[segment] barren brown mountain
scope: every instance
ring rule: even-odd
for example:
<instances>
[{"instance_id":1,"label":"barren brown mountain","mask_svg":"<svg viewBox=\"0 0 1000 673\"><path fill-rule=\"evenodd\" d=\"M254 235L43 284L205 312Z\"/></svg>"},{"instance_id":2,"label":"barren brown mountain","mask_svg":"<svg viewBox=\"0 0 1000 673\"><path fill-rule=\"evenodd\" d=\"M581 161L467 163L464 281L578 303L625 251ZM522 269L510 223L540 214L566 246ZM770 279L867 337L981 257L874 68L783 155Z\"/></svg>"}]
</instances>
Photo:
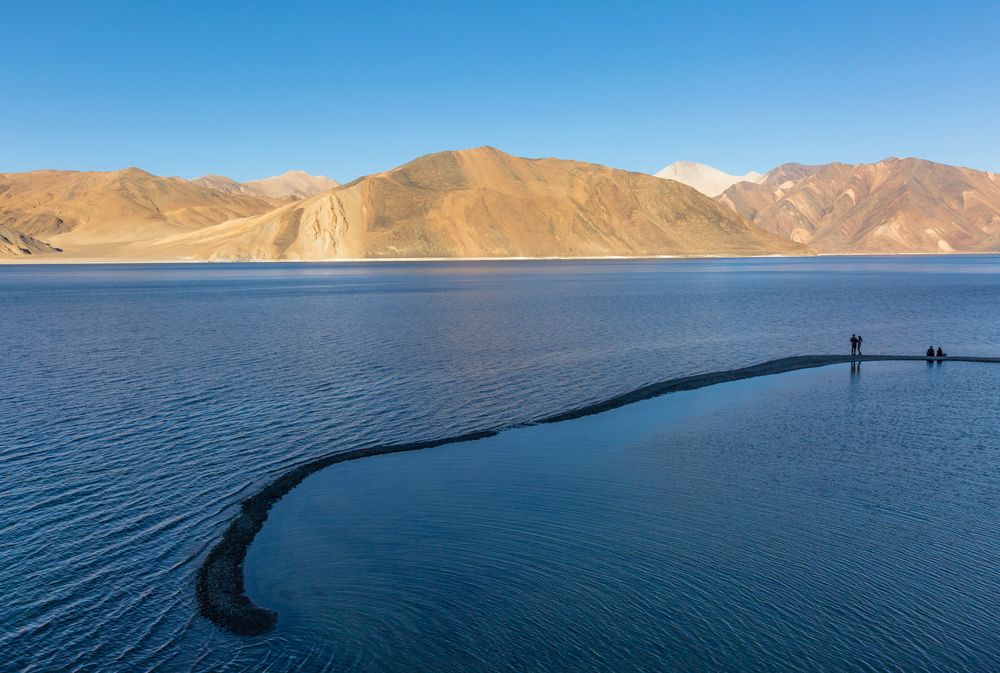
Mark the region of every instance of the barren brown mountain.
<instances>
[{"instance_id":1,"label":"barren brown mountain","mask_svg":"<svg viewBox=\"0 0 1000 673\"><path fill-rule=\"evenodd\" d=\"M768 174L760 184L738 183L717 198L765 230L805 244L821 252L899 253L988 252L1000 250L1000 175L910 158L904 159L890 158L873 164L850 165L837 163L821 166L784 165Z\"/></svg>"},{"instance_id":2,"label":"barren brown mountain","mask_svg":"<svg viewBox=\"0 0 1000 673\"><path fill-rule=\"evenodd\" d=\"M697 191L673 181L576 161L517 158L489 147L432 154L386 172L368 176L304 201L288 204L264 215L234 220L196 232L167 237L148 249L137 244L132 254L164 258L228 259L295 259L495 257L805 254L806 247L767 233Z\"/></svg>"},{"instance_id":3,"label":"barren brown mountain","mask_svg":"<svg viewBox=\"0 0 1000 673\"><path fill-rule=\"evenodd\" d=\"M315 176L300 170L291 170L280 175L241 183L224 176L208 175L191 181L195 184L210 187L228 193L233 193L272 198L287 198L298 199L310 197L337 187L339 183L325 176Z\"/></svg>"},{"instance_id":4,"label":"barren brown mountain","mask_svg":"<svg viewBox=\"0 0 1000 673\"><path fill-rule=\"evenodd\" d=\"M176 178L159 177L134 168L111 172L42 171L23 173L0 174L0 225L45 243L65 250L64 256L116 257L116 248L131 241L154 239L173 234L192 231L236 217L255 215L268 211L281 204L280 200L241 195L230 195Z\"/></svg>"}]
</instances>

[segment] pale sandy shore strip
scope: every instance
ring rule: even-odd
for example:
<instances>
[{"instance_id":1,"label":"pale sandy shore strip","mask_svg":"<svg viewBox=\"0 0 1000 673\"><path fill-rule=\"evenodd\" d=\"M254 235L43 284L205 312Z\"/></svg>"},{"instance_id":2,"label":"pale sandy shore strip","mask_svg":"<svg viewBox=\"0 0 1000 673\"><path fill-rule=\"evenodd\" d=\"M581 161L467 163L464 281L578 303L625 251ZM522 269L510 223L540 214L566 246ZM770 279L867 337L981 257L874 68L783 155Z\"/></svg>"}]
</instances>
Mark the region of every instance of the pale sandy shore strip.
<instances>
[{"instance_id":1,"label":"pale sandy shore strip","mask_svg":"<svg viewBox=\"0 0 1000 673\"><path fill-rule=\"evenodd\" d=\"M930 258L953 257L997 257L1000 252L951 252L856 252L818 253L798 255L776 254L746 255L720 254L608 256L455 257L392 257L297 259L259 259L255 258L237 259L162 258L64 257L53 255L29 257L0 257L0 265L16 266L137 265L209 264L214 265L237 264L348 264L405 262L410 263L435 262L570 261L681 260L729 260L778 258L785 259L805 259L839 257L926 257Z\"/></svg>"},{"instance_id":2,"label":"pale sandy shore strip","mask_svg":"<svg viewBox=\"0 0 1000 673\"><path fill-rule=\"evenodd\" d=\"M639 260L676 259L743 259L779 257L786 257L786 255L769 254L736 256L728 255L660 255L638 256L557 256L535 257L365 257L358 258L342 257L315 259L275 259L241 258L223 259L180 258L149 259L139 258L71 257L61 259L53 255L34 257L22 257L0 258L0 264L15 265L85 265L188 264L342 264L409 262L471 262L504 261ZM800 257L813 257L816 255L803 255Z\"/></svg>"},{"instance_id":3,"label":"pale sandy shore strip","mask_svg":"<svg viewBox=\"0 0 1000 673\"><path fill-rule=\"evenodd\" d=\"M197 596L201 613L217 625L234 634L248 636L265 634L273 630L277 621L277 613L253 603L245 594L243 564L250 545L267 518L269 509L280 499L309 475L334 464L377 455L424 449L442 445L491 437L508 428L500 427L429 441L369 447L327 455L299 466L276 479L242 502L240 510L230 523L220 540L207 555L197 573ZM658 396L733 381L849 362L892 361L956 361L1000 364L1000 357L937 357L897 355L803 355L768 361L742 368L687 376L648 385L608 399L537 420L528 425L560 422L599 413Z\"/></svg>"}]
</instances>

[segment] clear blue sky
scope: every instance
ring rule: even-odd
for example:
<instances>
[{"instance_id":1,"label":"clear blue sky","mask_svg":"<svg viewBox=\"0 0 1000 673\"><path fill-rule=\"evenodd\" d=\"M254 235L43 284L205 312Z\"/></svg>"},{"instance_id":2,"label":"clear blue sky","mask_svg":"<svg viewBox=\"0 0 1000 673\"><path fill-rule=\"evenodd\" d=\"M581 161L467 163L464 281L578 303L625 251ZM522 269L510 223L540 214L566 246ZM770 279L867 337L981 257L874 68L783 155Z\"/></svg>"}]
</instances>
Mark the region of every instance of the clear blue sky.
<instances>
[{"instance_id":1,"label":"clear blue sky","mask_svg":"<svg viewBox=\"0 0 1000 673\"><path fill-rule=\"evenodd\" d=\"M783 162L874 161L889 155L914 156L1000 172L1000 5L996 2L683 2L486 2L482 3L296 2L80 2L0 0L0 172L56 168L103 170L135 165L159 174L191 177L212 172L248 180L296 167L344 180L397 165L424 153L489 144L515 154L581 159L639 171L653 171L678 158L705 162L731 172L765 170Z\"/></svg>"}]
</instances>

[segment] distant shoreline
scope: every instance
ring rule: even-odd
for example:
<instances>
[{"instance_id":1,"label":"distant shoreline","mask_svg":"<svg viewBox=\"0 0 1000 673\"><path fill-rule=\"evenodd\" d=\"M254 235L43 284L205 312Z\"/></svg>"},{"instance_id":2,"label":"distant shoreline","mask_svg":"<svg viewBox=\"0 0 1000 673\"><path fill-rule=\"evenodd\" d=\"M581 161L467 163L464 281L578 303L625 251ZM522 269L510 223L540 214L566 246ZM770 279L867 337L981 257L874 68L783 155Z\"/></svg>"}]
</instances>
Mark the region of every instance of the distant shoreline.
<instances>
[{"instance_id":1,"label":"distant shoreline","mask_svg":"<svg viewBox=\"0 0 1000 673\"><path fill-rule=\"evenodd\" d=\"M236 635L249 636L265 634L273 630L277 622L277 613L255 604L246 596L243 573L243 566L248 549L265 522L271 507L306 478L318 471L336 464L372 456L411 451L491 437L514 427L496 427L452 437L413 443L373 446L326 455L298 466L268 484L242 502L239 511L230 522L220 541L209 551L197 572L196 589L201 614L222 628ZM548 424L584 417L671 393L691 390L727 382L843 363L879 361L952 361L1000 364L1000 357L928 357L924 355L803 355L768 361L741 368L686 376L648 385L605 400L532 421L524 425Z\"/></svg>"},{"instance_id":2,"label":"distant shoreline","mask_svg":"<svg viewBox=\"0 0 1000 673\"><path fill-rule=\"evenodd\" d=\"M834 253L820 253L805 255L770 254L764 255L659 255L637 256L566 256L544 257L424 257L332 258L311 260L295 259L236 259L214 260L192 259L121 259L95 258L59 258L53 255L37 257L0 258L0 266L62 266L85 265L160 265L191 264L212 265L243 264L343 264L408 262L415 263L514 261L603 261L664 260L785 259L804 259L842 257L945 257L1000 256L1000 251L990 252L893 252L863 253L856 252Z\"/></svg>"}]
</instances>

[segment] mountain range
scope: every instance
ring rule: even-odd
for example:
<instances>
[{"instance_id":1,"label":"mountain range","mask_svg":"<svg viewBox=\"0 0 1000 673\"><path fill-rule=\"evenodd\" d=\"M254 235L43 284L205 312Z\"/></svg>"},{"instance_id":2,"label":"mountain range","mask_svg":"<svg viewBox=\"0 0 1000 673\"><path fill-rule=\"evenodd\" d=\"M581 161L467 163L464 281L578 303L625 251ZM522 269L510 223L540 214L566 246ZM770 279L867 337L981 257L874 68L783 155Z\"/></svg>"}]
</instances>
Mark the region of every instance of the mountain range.
<instances>
[{"instance_id":1,"label":"mountain range","mask_svg":"<svg viewBox=\"0 0 1000 673\"><path fill-rule=\"evenodd\" d=\"M191 180L156 176L136 168L108 172L44 171L0 174L0 259L67 261L216 260L303 260L395 258L804 255L815 253L1000 252L1000 175L921 160L891 158L872 164L782 165L766 173L732 176L700 163L676 162L654 176L573 160L517 158L490 147L425 155L402 166L343 184L299 171L244 183L214 175Z\"/></svg>"},{"instance_id":2,"label":"mountain range","mask_svg":"<svg viewBox=\"0 0 1000 673\"><path fill-rule=\"evenodd\" d=\"M314 176L300 170L291 170L280 175L241 183L224 176L208 175L195 179L193 183L225 192L272 198L292 198L297 199L306 198L337 187L340 183L325 176Z\"/></svg>"},{"instance_id":3,"label":"mountain range","mask_svg":"<svg viewBox=\"0 0 1000 673\"><path fill-rule=\"evenodd\" d=\"M163 238L147 249L156 258L241 259L297 259L304 260L374 258L505 257L793 254L807 252L805 247L756 228L743 218L687 186L649 176L576 161L518 158L489 147L429 154L392 170L365 177L299 202L289 203L262 215L232 220L204 229Z\"/></svg>"}]
</instances>

